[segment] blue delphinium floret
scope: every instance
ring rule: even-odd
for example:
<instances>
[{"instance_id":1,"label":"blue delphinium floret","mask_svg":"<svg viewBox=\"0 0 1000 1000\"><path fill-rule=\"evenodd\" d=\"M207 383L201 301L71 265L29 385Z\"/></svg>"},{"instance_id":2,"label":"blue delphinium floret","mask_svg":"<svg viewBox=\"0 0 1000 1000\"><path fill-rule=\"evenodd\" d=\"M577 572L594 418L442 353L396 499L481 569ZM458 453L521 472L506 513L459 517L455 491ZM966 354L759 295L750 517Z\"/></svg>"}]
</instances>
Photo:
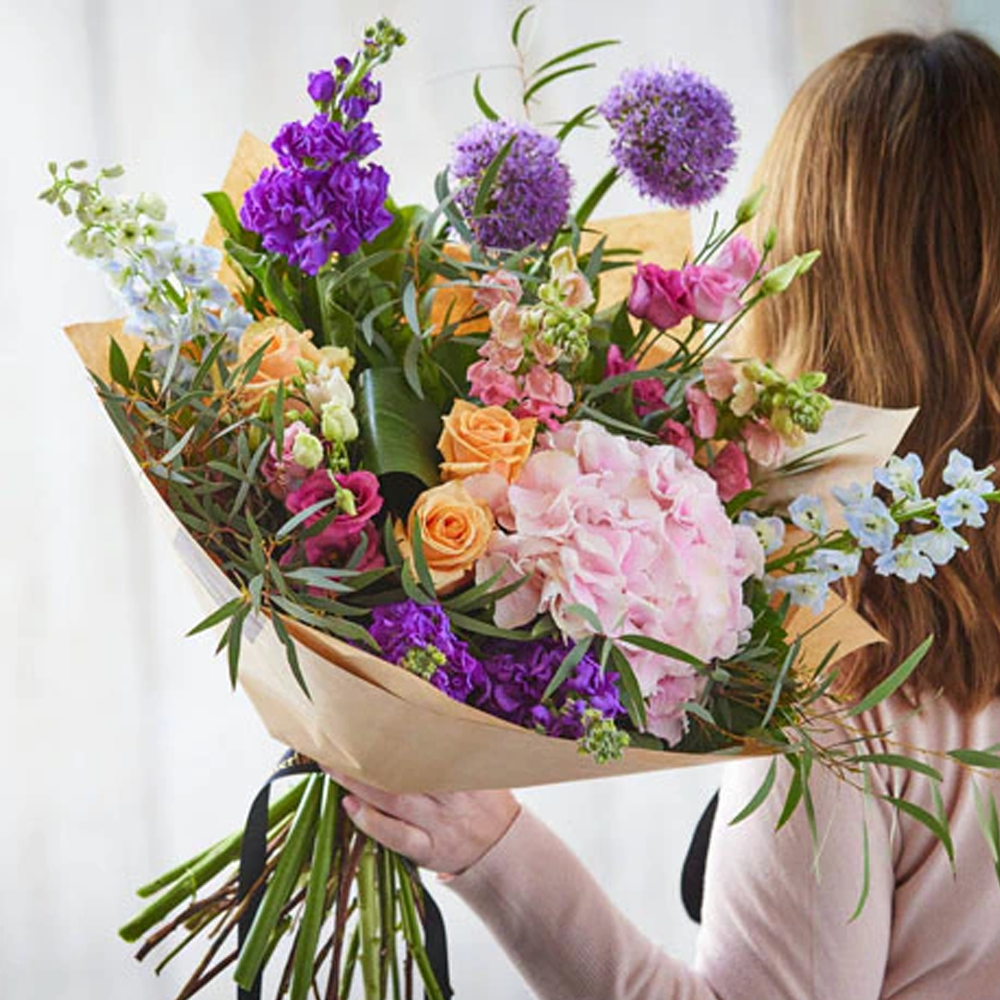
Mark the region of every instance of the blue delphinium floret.
<instances>
[{"instance_id":1,"label":"blue delphinium floret","mask_svg":"<svg viewBox=\"0 0 1000 1000\"><path fill-rule=\"evenodd\" d=\"M568 168L559 158L560 144L556 139L545 135L529 124L501 120L477 123L460 135L455 144L450 173L459 184L455 198L478 242L488 248L519 250L534 244L543 244L552 239L564 223L569 209L572 181ZM481 182L490 164L512 138L513 143L496 176L484 212L476 214L475 205Z\"/></svg>"},{"instance_id":2,"label":"blue delphinium floret","mask_svg":"<svg viewBox=\"0 0 1000 1000\"><path fill-rule=\"evenodd\" d=\"M735 143L738 135L730 99L705 77L685 69L666 71L645 68L626 71L598 108L615 132L610 151L618 167L644 196L677 208L694 207L708 202L722 191L736 159Z\"/></svg>"}]
</instances>

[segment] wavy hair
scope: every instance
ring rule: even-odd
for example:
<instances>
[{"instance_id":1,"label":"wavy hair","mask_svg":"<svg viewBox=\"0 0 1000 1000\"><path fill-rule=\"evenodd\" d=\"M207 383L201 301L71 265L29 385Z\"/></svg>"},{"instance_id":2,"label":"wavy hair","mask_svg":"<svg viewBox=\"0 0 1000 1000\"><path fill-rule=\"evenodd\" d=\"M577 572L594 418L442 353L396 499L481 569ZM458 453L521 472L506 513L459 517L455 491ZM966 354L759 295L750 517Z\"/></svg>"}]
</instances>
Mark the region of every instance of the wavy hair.
<instances>
[{"instance_id":1,"label":"wavy hair","mask_svg":"<svg viewBox=\"0 0 1000 1000\"><path fill-rule=\"evenodd\" d=\"M817 69L795 94L772 139L758 175L768 194L757 224L761 233L772 223L779 229L774 261L814 247L823 254L813 271L784 294L764 302L751 316L743 345L790 372L819 368L829 372L828 391L836 397L874 406L922 408L899 451L917 451L925 461L927 490L937 490L950 449L960 448L980 466L1000 462L1000 57L981 39L961 31L928 38L896 32L870 38L840 53ZM842 664L839 682L843 694L857 696L886 676L908 650L933 631L936 645L913 678L913 696L941 691L960 711L975 712L1000 692L1000 519L993 515L968 551L915 588L865 569L846 592L849 599L889 640Z\"/></svg>"}]
</instances>

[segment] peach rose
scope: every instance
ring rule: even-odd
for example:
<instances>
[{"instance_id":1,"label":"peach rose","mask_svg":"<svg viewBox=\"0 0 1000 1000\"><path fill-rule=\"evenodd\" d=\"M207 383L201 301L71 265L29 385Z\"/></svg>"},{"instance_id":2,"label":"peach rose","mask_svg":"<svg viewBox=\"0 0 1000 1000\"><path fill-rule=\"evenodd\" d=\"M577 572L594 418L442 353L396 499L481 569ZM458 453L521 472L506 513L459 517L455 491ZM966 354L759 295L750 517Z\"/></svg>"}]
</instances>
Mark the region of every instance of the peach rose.
<instances>
[{"instance_id":1,"label":"peach rose","mask_svg":"<svg viewBox=\"0 0 1000 1000\"><path fill-rule=\"evenodd\" d=\"M456 400L451 411L443 420L443 428L437 447L445 459L440 468L444 480L460 479L473 475L496 471L509 482L514 481L531 452L537 421L531 417L518 419L503 407L495 406L480 407L463 400Z\"/></svg>"},{"instance_id":2,"label":"peach rose","mask_svg":"<svg viewBox=\"0 0 1000 1000\"><path fill-rule=\"evenodd\" d=\"M399 539L401 552L406 560L411 558L415 525L419 523L424 556L438 593L447 594L473 578L476 561L484 554L494 530L494 517L488 504L483 500L472 497L460 481L451 481L428 490L419 496L410 514L405 535Z\"/></svg>"},{"instance_id":3,"label":"peach rose","mask_svg":"<svg viewBox=\"0 0 1000 1000\"><path fill-rule=\"evenodd\" d=\"M428 330L438 333L448 324L458 324L453 333L458 336L490 332L490 323L483 306L476 301L474 285L450 282L440 276L435 276L431 286L433 290L428 321ZM443 255L463 265L471 260L471 253L468 247L460 244L445 244Z\"/></svg>"},{"instance_id":4,"label":"peach rose","mask_svg":"<svg viewBox=\"0 0 1000 1000\"><path fill-rule=\"evenodd\" d=\"M280 318L270 317L248 326L241 336L238 347L238 363L244 363L266 344L260 366L254 376L241 391L247 410L255 409L265 394L277 389L279 382L285 382L301 374L299 361L306 361L317 367L326 360L340 367L342 348L317 348L311 341L313 335L311 331L299 331ZM328 356L331 350L337 352L335 356Z\"/></svg>"}]
</instances>

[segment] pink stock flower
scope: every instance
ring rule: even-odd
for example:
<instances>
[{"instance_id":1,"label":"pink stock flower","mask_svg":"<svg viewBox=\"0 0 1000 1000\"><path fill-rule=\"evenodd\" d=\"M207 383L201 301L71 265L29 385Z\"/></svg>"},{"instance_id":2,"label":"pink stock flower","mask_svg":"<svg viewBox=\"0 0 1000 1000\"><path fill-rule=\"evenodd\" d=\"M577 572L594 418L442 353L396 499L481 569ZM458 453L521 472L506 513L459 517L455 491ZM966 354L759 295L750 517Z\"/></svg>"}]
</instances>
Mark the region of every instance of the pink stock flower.
<instances>
[{"instance_id":1,"label":"pink stock flower","mask_svg":"<svg viewBox=\"0 0 1000 1000\"><path fill-rule=\"evenodd\" d=\"M733 394L737 386L738 372L736 366L727 359L717 356L713 356L705 359L702 365L702 373L707 393L713 399L719 401L727 401Z\"/></svg>"},{"instance_id":2,"label":"pink stock flower","mask_svg":"<svg viewBox=\"0 0 1000 1000\"><path fill-rule=\"evenodd\" d=\"M357 471L341 474L334 474L322 469L309 474L297 489L289 493L285 500L286 507L291 514L300 513L317 503L335 497L338 493L338 486L353 496L354 513L338 513L324 529L304 540L305 561L309 565L323 565L333 558L343 560L350 557L371 520L381 509L383 501L379 491L379 480L369 471ZM331 505L306 517L305 526L310 526L328 516L335 505ZM294 547L286 556L296 557L299 551Z\"/></svg>"},{"instance_id":3,"label":"pink stock flower","mask_svg":"<svg viewBox=\"0 0 1000 1000\"><path fill-rule=\"evenodd\" d=\"M470 383L470 393L487 406L495 405L503 406L520 398L521 390L517 378L504 368L486 358L470 366L467 373Z\"/></svg>"},{"instance_id":4,"label":"pink stock flower","mask_svg":"<svg viewBox=\"0 0 1000 1000\"><path fill-rule=\"evenodd\" d=\"M552 428L557 426L556 419L565 415L574 398L573 388L561 375L537 364L524 377L522 396L519 404L514 412L519 417L534 417Z\"/></svg>"},{"instance_id":5,"label":"pink stock flower","mask_svg":"<svg viewBox=\"0 0 1000 1000\"><path fill-rule=\"evenodd\" d=\"M724 322L738 313L742 305L739 296L744 283L728 272L717 267L709 265L696 266L692 265L684 269L683 276L685 284L689 292L693 315L698 319L714 323Z\"/></svg>"},{"instance_id":6,"label":"pink stock flower","mask_svg":"<svg viewBox=\"0 0 1000 1000\"><path fill-rule=\"evenodd\" d=\"M676 270L666 270L653 263L648 264L638 263L633 277L631 293L628 302L628 311L638 319L647 321L660 330L670 329L694 313L694 302L683 272Z\"/></svg>"},{"instance_id":7,"label":"pink stock flower","mask_svg":"<svg viewBox=\"0 0 1000 1000\"><path fill-rule=\"evenodd\" d=\"M566 424L548 434L507 491L505 521L511 532L497 531L476 569L479 583L502 570L501 584L525 577L525 585L496 601L495 622L503 628L519 627L549 612L566 638L578 639L593 632L593 626L572 607L579 604L597 615L605 634L613 636L639 632L682 649L704 661L733 655L753 616L742 599L742 582L764 562L755 533L733 526L720 502L715 483L678 448L631 441L586 421ZM650 697L650 730L675 743L682 733L681 705L697 695L702 682L690 664L630 646L628 655L644 696Z\"/></svg>"},{"instance_id":8,"label":"pink stock flower","mask_svg":"<svg viewBox=\"0 0 1000 1000\"><path fill-rule=\"evenodd\" d=\"M685 392L685 398L691 417L691 424L694 435L703 440L711 440L716 432L718 419L715 404L705 391L693 385L689 385Z\"/></svg>"},{"instance_id":9,"label":"pink stock flower","mask_svg":"<svg viewBox=\"0 0 1000 1000\"><path fill-rule=\"evenodd\" d=\"M604 373L604 378L609 378L621 374L628 373L636 369L637 365L633 360L624 358L620 348L617 344L611 344L608 349Z\"/></svg>"},{"instance_id":10,"label":"pink stock flower","mask_svg":"<svg viewBox=\"0 0 1000 1000\"><path fill-rule=\"evenodd\" d=\"M474 298L477 304L491 312L502 301L516 306L522 297L522 289L518 279L515 275L501 269L484 276L474 291Z\"/></svg>"},{"instance_id":11,"label":"pink stock flower","mask_svg":"<svg viewBox=\"0 0 1000 1000\"><path fill-rule=\"evenodd\" d=\"M557 279L559 289L563 297L562 304L569 309L587 309L594 303L593 291L585 276L580 271L574 271Z\"/></svg>"},{"instance_id":12,"label":"pink stock flower","mask_svg":"<svg viewBox=\"0 0 1000 1000\"><path fill-rule=\"evenodd\" d=\"M522 348L523 336L519 311L515 304L507 300L502 300L490 310L490 321L492 329L492 338L506 348Z\"/></svg>"},{"instance_id":13,"label":"pink stock flower","mask_svg":"<svg viewBox=\"0 0 1000 1000\"><path fill-rule=\"evenodd\" d=\"M284 500L290 490L296 489L309 474L309 470L299 465L293 459L294 442L300 433L307 430L305 424L300 421L295 421L285 428L282 453L279 458L275 441L271 442L267 453L261 464L261 475L271 495L280 500Z\"/></svg>"},{"instance_id":14,"label":"pink stock flower","mask_svg":"<svg viewBox=\"0 0 1000 1000\"><path fill-rule=\"evenodd\" d=\"M747 452L751 460L766 468L773 468L779 464L784 454L784 443L780 435L765 420L753 420L744 425L741 432L746 444Z\"/></svg>"},{"instance_id":15,"label":"pink stock flower","mask_svg":"<svg viewBox=\"0 0 1000 1000\"><path fill-rule=\"evenodd\" d=\"M751 281L760 266L761 254L751 241L742 235L735 235L721 249L713 262L715 267L727 272L731 275L744 287Z\"/></svg>"},{"instance_id":16,"label":"pink stock flower","mask_svg":"<svg viewBox=\"0 0 1000 1000\"><path fill-rule=\"evenodd\" d=\"M719 497L723 502L727 502L751 487L747 458L742 449L735 442L729 442L718 454L708 471L717 484Z\"/></svg>"},{"instance_id":17,"label":"pink stock flower","mask_svg":"<svg viewBox=\"0 0 1000 1000\"><path fill-rule=\"evenodd\" d=\"M688 429L682 424L675 420L669 419L664 422L659 429L658 436L663 443L678 448L690 459L694 459L695 449L695 444Z\"/></svg>"}]
</instances>

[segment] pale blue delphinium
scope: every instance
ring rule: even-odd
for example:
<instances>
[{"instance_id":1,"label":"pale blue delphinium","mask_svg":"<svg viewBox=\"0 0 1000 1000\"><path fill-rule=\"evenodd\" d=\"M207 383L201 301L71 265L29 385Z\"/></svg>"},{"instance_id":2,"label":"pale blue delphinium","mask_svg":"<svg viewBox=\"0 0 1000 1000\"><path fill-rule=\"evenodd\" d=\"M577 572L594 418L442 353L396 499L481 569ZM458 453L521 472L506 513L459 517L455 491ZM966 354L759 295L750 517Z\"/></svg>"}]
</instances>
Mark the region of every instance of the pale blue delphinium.
<instances>
[{"instance_id":1,"label":"pale blue delphinium","mask_svg":"<svg viewBox=\"0 0 1000 1000\"><path fill-rule=\"evenodd\" d=\"M805 607L814 614L822 613L829 594L829 586L832 581L830 575L822 572L802 572L767 578L765 585L770 593L783 593L788 595L793 605Z\"/></svg>"},{"instance_id":2,"label":"pale blue delphinium","mask_svg":"<svg viewBox=\"0 0 1000 1000\"><path fill-rule=\"evenodd\" d=\"M912 536L914 547L936 565L943 565L949 562L958 550L965 550L969 548L969 543L953 529L942 526Z\"/></svg>"},{"instance_id":3,"label":"pale blue delphinium","mask_svg":"<svg viewBox=\"0 0 1000 1000\"><path fill-rule=\"evenodd\" d=\"M876 558L874 565L875 570L878 575L899 577L908 583L914 583L920 576L933 577L936 571L933 562L916 546L914 536L907 536L895 548L883 553Z\"/></svg>"},{"instance_id":4,"label":"pale blue delphinium","mask_svg":"<svg viewBox=\"0 0 1000 1000\"><path fill-rule=\"evenodd\" d=\"M781 518L774 516L762 517L751 511L742 511L739 516L738 523L754 530L765 554L768 555L778 550L783 543L785 534L785 525Z\"/></svg>"},{"instance_id":5,"label":"pale blue delphinium","mask_svg":"<svg viewBox=\"0 0 1000 1000\"><path fill-rule=\"evenodd\" d=\"M920 483L924 473L924 466L919 456L911 452L904 459L895 455L891 456L883 467L874 471L873 477L876 482L891 492L893 499L897 501L904 500L912 501L921 498Z\"/></svg>"},{"instance_id":6,"label":"pale blue delphinium","mask_svg":"<svg viewBox=\"0 0 1000 1000\"><path fill-rule=\"evenodd\" d=\"M825 535L828 530L828 520L822 500L814 496L805 495L799 497L789 505L789 513L793 524L803 530L816 535Z\"/></svg>"},{"instance_id":7,"label":"pale blue delphinium","mask_svg":"<svg viewBox=\"0 0 1000 1000\"><path fill-rule=\"evenodd\" d=\"M959 488L938 498L936 509L939 520L944 527L953 529L962 525L979 528L984 526L985 522L982 515L988 510L988 503L979 492L968 488Z\"/></svg>"},{"instance_id":8,"label":"pale blue delphinium","mask_svg":"<svg viewBox=\"0 0 1000 1000\"><path fill-rule=\"evenodd\" d=\"M950 453L948 462L942 477L945 483L957 490L969 490L979 495L994 491L994 485L988 477L995 471L994 466L989 466L981 470L976 470L971 459L954 448Z\"/></svg>"},{"instance_id":9,"label":"pale blue delphinium","mask_svg":"<svg viewBox=\"0 0 1000 1000\"><path fill-rule=\"evenodd\" d=\"M862 547L872 549L880 553L887 553L892 547L899 527L888 508L879 498L869 497L861 501L850 504L844 507L843 515L849 531Z\"/></svg>"},{"instance_id":10,"label":"pale blue delphinium","mask_svg":"<svg viewBox=\"0 0 1000 1000\"><path fill-rule=\"evenodd\" d=\"M863 485L857 482L844 486L833 486L831 492L835 499L844 507L862 503L872 496L873 484L869 483Z\"/></svg>"},{"instance_id":11,"label":"pale blue delphinium","mask_svg":"<svg viewBox=\"0 0 1000 1000\"><path fill-rule=\"evenodd\" d=\"M836 549L818 549L809 556L806 562L807 569L827 574L834 579L849 577L857 574L860 566L861 554L859 550L849 551L844 551Z\"/></svg>"}]
</instances>

